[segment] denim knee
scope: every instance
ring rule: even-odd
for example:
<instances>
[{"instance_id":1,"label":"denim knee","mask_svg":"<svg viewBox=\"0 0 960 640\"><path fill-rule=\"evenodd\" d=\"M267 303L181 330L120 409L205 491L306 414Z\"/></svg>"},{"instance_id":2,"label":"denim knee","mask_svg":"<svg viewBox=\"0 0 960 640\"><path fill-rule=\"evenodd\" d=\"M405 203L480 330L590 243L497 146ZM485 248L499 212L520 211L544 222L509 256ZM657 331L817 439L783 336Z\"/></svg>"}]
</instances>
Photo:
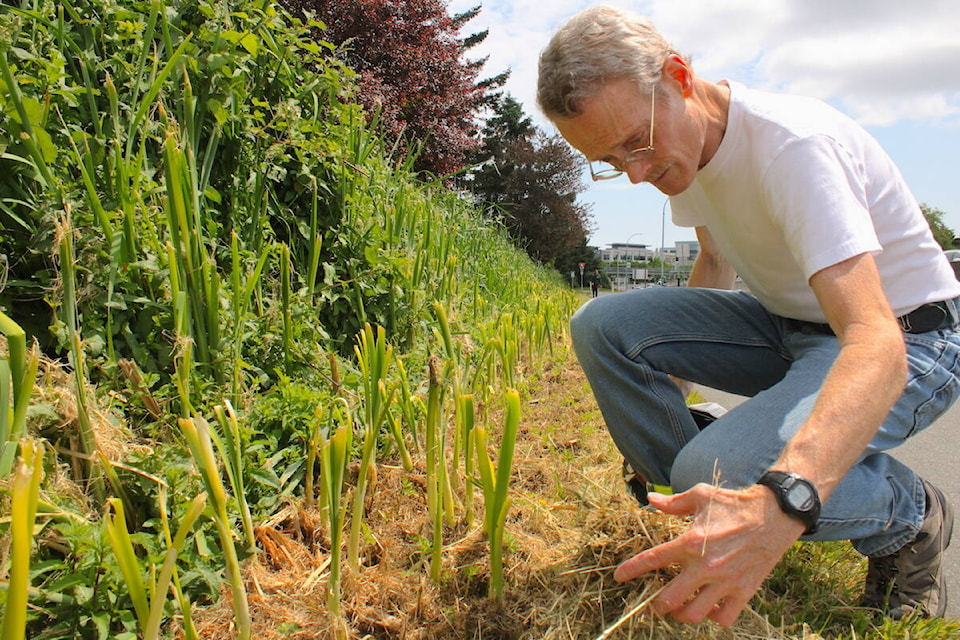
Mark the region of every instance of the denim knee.
<instances>
[{"instance_id":1,"label":"denim knee","mask_svg":"<svg viewBox=\"0 0 960 640\"><path fill-rule=\"evenodd\" d=\"M671 471L671 485L676 492L686 491L699 483L713 484L731 489L741 488L754 484L762 471L757 467L743 468L736 460L724 459L713 445L700 446L695 437L675 457Z\"/></svg>"},{"instance_id":2,"label":"denim knee","mask_svg":"<svg viewBox=\"0 0 960 640\"><path fill-rule=\"evenodd\" d=\"M714 483L714 470L719 466L719 460L708 452L702 452L691 442L679 452L673 462L671 470L671 485L675 492L680 493L688 490L700 483Z\"/></svg>"},{"instance_id":3,"label":"denim knee","mask_svg":"<svg viewBox=\"0 0 960 640\"><path fill-rule=\"evenodd\" d=\"M571 337L575 351L581 358L585 350L592 350L597 337L603 333L602 327L604 315L599 309L604 303L604 298L595 298L586 303L574 313L570 320Z\"/></svg>"}]
</instances>

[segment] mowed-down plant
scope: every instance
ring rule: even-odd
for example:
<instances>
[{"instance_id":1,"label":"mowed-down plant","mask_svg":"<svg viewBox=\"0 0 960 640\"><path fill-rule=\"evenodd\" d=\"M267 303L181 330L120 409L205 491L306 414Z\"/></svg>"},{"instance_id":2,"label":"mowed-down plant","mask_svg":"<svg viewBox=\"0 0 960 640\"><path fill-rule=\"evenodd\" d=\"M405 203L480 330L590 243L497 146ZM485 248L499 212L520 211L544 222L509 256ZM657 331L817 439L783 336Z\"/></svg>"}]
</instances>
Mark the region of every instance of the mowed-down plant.
<instances>
[{"instance_id":1,"label":"mowed-down plant","mask_svg":"<svg viewBox=\"0 0 960 640\"><path fill-rule=\"evenodd\" d=\"M26 439L21 442L21 456L13 473L11 486L10 537L10 564L1 632L2 640L19 640L25 637L28 606L28 594L30 587L30 571L34 526L39 500L39 494L43 473L43 446L41 442Z\"/></svg>"},{"instance_id":2,"label":"mowed-down plant","mask_svg":"<svg viewBox=\"0 0 960 640\"><path fill-rule=\"evenodd\" d=\"M504 593L503 566L503 540L506 517L510 505L509 488L520 416L520 397L516 390L509 389L505 391L506 408L500 446L495 467L488 452L487 427L474 427L473 434L478 460L478 466L484 502L484 528L489 544L490 565L489 596L496 600L502 600Z\"/></svg>"},{"instance_id":3,"label":"mowed-down plant","mask_svg":"<svg viewBox=\"0 0 960 640\"><path fill-rule=\"evenodd\" d=\"M39 366L39 356L34 348L28 351L25 331L7 315L0 311L0 331L6 339L6 354L0 354L0 477L6 477L12 470L20 439L26 435L26 419L32 393Z\"/></svg>"}]
</instances>

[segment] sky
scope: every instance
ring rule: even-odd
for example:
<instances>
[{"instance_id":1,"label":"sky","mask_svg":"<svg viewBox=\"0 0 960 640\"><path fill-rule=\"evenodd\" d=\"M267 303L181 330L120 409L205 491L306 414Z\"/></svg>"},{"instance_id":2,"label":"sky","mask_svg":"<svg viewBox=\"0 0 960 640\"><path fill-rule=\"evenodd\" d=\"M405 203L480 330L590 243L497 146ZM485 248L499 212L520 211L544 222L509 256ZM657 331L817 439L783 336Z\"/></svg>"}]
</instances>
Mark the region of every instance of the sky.
<instances>
[{"instance_id":1,"label":"sky","mask_svg":"<svg viewBox=\"0 0 960 640\"><path fill-rule=\"evenodd\" d=\"M665 0L608 1L604 2L649 16L674 48L691 58L695 73L708 81L735 80L753 88L819 97L858 121L880 142L900 168L918 201L945 212L944 222L960 235L960 2L954 0ZM505 89L523 104L526 112L550 135L557 130L540 114L535 101L538 56L555 30L575 13L595 3L578 0L535 2L528 0L451 0L448 5L451 15L482 3L481 13L463 28L463 35L489 29L488 39L467 54L472 59L489 56L483 70L483 78L510 69L512 73ZM586 177L590 185L579 201L590 205L595 227L588 244L601 247L617 242L631 242L657 247L695 238L694 230L672 226L667 198L649 184L631 185L626 177L594 184Z\"/></svg>"}]
</instances>

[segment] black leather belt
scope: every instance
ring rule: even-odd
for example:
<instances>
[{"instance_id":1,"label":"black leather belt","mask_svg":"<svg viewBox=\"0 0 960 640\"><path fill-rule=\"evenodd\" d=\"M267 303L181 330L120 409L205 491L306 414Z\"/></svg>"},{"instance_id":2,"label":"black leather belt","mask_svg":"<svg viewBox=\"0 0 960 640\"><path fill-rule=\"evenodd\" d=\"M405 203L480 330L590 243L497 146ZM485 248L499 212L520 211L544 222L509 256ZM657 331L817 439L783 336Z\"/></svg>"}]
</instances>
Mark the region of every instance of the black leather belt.
<instances>
[{"instance_id":1,"label":"black leather belt","mask_svg":"<svg viewBox=\"0 0 960 640\"><path fill-rule=\"evenodd\" d=\"M924 304L908 314L900 316L897 320L903 332L907 333L916 334L945 329L952 328L958 324L958 318L955 311L960 299ZM793 320L799 330L835 335L829 324Z\"/></svg>"}]
</instances>

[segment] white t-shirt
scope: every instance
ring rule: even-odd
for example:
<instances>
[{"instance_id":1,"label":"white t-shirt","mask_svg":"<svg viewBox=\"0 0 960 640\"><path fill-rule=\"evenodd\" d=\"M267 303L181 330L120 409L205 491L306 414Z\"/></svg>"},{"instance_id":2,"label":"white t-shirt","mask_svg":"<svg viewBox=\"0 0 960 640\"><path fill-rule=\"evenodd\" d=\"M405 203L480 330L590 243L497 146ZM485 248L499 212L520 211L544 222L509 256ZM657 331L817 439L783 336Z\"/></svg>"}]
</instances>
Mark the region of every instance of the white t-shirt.
<instances>
[{"instance_id":1,"label":"white t-shirt","mask_svg":"<svg viewBox=\"0 0 960 640\"><path fill-rule=\"evenodd\" d=\"M730 82L731 98L726 131L717 152L686 191L670 199L673 219L678 226L706 226L723 254L751 290L770 311L781 316L816 322L827 321L808 283L812 274L864 252L873 253L890 306L898 317L924 304L960 296L960 287L915 200L895 165L878 143L855 122L824 103L814 99L764 93Z\"/></svg>"}]
</instances>

